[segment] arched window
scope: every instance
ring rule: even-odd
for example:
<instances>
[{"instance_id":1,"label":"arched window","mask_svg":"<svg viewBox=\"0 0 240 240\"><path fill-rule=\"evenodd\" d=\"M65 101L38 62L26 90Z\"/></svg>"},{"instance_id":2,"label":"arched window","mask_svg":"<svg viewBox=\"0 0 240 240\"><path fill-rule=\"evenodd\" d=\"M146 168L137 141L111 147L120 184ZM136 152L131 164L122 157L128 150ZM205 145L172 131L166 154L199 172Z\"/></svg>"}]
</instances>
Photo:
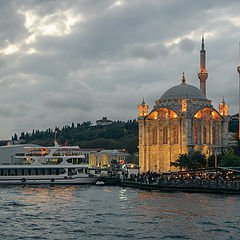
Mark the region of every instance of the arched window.
<instances>
[{"instance_id":1,"label":"arched window","mask_svg":"<svg viewBox=\"0 0 240 240\"><path fill-rule=\"evenodd\" d=\"M203 128L203 144L207 144L207 130L205 126Z\"/></svg>"},{"instance_id":2,"label":"arched window","mask_svg":"<svg viewBox=\"0 0 240 240\"><path fill-rule=\"evenodd\" d=\"M215 127L212 127L212 144L215 145Z\"/></svg>"},{"instance_id":3,"label":"arched window","mask_svg":"<svg viewBox=\"0 0 240 240\"><path fill-rule=\"evenodd\" d=\"M198 126L194 125L194 144L197 144L197 127Z\"/></svg>"},{"instance_id":4,"label":"arched window","mask_svg":"<svg viewBox=\"0 0 240 240\"><path fill-rule=\"evenodd\" d=\"M178 142L178 125L174 126L174 144L177 144Z\"/></svg>"},{"instance_id":5,"label":"arched window","mask_svg":"<svg viewBox=\"0 0 240 240\"><path fill-rule=\"evenodd\" d=\"M158 128L154 127L153 132L153 144L156 145L157 143L157 129Z\"/></svg>"},{"instance_id":6,"label":"arched window","mask_svg":"<svg viewBox=\"0 0 240 240\"><path fill-rule=\"evenodd\" d=\"M164 127L163 130L163 144L167 144L168 142L168 127Z\"/></svg>"}]
</instances>

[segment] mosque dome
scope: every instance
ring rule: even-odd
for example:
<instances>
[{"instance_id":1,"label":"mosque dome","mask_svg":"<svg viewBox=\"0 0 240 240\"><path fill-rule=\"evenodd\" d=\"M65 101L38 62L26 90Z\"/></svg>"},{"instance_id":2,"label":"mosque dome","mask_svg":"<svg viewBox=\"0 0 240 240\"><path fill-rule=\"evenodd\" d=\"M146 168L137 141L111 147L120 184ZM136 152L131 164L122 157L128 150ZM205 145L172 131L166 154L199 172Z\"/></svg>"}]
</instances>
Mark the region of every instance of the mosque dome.
<instances>
[{"instance_id":1,"label":"mosque dome","mask_svg":"<svg viewBox=\"0 0 240 240\"><path fill-rule=\"evenodd\" d=\"M160 99L162 100L169 99L183 99L187 98L198 99L206 99L206 98L203 94L200 89L194 86L187 84L179 84L181 85L177 85L169 89L162 95Z\"/></svg>"},{"instance_id":2,"label":"mosque dome","mask_svg":"<svg viewBox=\"0 0 240 240\"><path fill-rule=\"evenodd\" d=\"M204 95L200 89L194 86L186 84L184 73L183 74L182 79L182 83L179 85L177 85L169 89L164 93L160 99L160 100L175 99L183 99L187 98L198 99L206 99L205 95Z\"/></svg>"},{"instance_id":3,"label":"mosque dome","mask_svg":"<svg viewBox=\"0 0 240 240\"><path fill-rule=\"evenodd\" d=\"M186 84L184 73L183 72L182 83L169 89L164 93L160 99L161 100L173 99L177 99L179 98L181 99L186 98L205 99L207 99L206 98L200 89L192 85Z\"/></svg>"}]
</instances>

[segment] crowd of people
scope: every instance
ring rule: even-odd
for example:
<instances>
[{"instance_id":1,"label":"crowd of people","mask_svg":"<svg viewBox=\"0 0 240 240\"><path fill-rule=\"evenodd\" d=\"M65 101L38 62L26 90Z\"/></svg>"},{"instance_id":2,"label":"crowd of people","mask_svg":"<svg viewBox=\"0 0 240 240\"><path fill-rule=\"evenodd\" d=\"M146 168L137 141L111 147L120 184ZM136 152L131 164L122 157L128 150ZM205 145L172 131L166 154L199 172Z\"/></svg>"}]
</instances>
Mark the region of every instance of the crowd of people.
<instances>
[{"instance_id":1,"label":"crowd of people","mask_svg":"<svg viewBox=\"0 0 240 240\"><path fill-rule=\"evenodd\" d=\"M149 172L134 174L129 175L126 171L122 173L122 181L127 181L139 183L149 184L172 185L204 185L229 186L240 187L240 174L234 173L230 171L202 172L201 173L197 172L181 173L182 172L176 173L158 173L151 171L147 171Z\"/></svg>"}]
</instances>

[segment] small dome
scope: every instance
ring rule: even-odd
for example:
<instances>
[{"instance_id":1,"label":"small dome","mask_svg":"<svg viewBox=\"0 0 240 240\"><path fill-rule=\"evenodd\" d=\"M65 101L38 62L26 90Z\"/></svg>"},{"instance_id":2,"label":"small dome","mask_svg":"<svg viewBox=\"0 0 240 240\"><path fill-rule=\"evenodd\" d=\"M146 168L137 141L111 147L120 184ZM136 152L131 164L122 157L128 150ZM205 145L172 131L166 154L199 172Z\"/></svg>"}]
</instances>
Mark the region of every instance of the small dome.
<instances>
[{"instance_id":1,"label":"small dome","mask_svg":"<svg viewBox=\"0 0 240 240\"><path fill-rule=\"evenodd\" d=\"M206 99L206 98L203 94L200 89L194 86L186 84L179 84L181 85L177 85L169 89L162 95L160 99L162 100L169 99L183 99L187 98L200 99Z\"/></svg>"}]
</instances>

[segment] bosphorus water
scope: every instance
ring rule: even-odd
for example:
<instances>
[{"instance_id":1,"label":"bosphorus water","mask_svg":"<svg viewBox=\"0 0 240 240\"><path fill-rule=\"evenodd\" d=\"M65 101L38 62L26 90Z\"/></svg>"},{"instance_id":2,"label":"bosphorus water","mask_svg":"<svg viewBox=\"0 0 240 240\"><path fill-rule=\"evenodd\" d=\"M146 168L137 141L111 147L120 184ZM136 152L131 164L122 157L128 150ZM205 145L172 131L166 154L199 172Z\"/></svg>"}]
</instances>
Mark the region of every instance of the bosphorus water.
<instances>
[{"instance_id":1,"label":"bosphorus water","mask_svg":"<svg viewBox=\"0 0 240 240\"><path fill-rule=\"evenodd\" d=\"M240 216L239 212L240 204L240 196L236 195L222 195L195 193L147 191L116 186L101 186L88 185L84 186L30 186L0 187L0 193L1 239L97 239L171 239L240 239Z\"/></svg>"}]
</instances>

